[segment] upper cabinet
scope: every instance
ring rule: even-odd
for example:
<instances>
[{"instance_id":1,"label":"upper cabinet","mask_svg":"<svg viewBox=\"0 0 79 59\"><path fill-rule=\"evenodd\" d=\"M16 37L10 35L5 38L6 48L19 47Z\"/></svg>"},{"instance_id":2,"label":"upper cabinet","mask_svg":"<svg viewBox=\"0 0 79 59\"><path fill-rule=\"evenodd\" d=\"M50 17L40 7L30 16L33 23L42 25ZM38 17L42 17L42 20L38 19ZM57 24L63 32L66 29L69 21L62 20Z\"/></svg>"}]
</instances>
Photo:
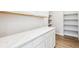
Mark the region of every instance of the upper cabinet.
<instances>
[{"instance_id":1,"label":"upper cabinet","mask_svg":"<svg viewBox=\"0 0 79 59\"><path fill-rule=\"evenodd\" d=\"M23 15L32 16L41 17L45 18L48 17L49 13L49 11L5 11L9 13L10 13Z\"/></svg>"}]
</instances>

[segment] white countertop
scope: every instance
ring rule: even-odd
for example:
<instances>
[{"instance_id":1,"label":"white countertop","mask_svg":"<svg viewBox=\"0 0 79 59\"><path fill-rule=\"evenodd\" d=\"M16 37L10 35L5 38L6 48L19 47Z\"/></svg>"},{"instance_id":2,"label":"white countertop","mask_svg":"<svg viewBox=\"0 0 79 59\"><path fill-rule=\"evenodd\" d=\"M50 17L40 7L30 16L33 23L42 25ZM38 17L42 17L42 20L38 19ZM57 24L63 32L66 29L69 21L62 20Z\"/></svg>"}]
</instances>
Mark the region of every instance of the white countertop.
<instances>
[{"instance_id":1,"label":"white countertop","mask_svg":"<svg viewBox=\"0 0 79 59\"><path fill-rule=\"evenodd\" d=\"M35 38L36 38L41 35L44 34L49 31L54 30L55 30L55 27L43 27L29 31L19 33L11 35L5 37L1 37L0 40L0 48L5 48L16 47L21 45L34 39Z\"/></svg>"}]
</instances>

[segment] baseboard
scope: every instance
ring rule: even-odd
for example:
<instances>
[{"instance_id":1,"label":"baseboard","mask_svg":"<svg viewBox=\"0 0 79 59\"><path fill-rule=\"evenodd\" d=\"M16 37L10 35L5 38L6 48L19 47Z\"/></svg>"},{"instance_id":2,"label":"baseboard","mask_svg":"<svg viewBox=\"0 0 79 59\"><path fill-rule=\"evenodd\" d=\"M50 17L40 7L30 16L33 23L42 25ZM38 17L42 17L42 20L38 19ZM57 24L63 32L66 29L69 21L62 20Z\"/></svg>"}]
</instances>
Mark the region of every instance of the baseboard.
<instances>
[{"instance_id":1,"label":"baseboard","mask_svg":"<svg viewBox=\"0 0 79 59\"><path fill-rule=\"evenodd\" d=\"M57 35L64 36L64 35L60 33L56 33Z\"/></svg>"},{"instance_id":2,"label":"baseboard","mask_svg":"<svg viewBox=\"0 0 79 59\"><path fill-rule=\"evenodd\" d=\"M78 37L69 36L65 35L64 37L74 39L78 40Z\"/></svg>"},{"instance_id":3,"label":"baseboard","mask_svg":"<svg viewBox=\"0 0 79 59\"><path fill-rule=\"evenodd\" d=\"M62 37L67 38L78 40L79 40L77 37L70 36L64 35L65 36L58 34L55 35Z\"/></svg>"}]
</instances>

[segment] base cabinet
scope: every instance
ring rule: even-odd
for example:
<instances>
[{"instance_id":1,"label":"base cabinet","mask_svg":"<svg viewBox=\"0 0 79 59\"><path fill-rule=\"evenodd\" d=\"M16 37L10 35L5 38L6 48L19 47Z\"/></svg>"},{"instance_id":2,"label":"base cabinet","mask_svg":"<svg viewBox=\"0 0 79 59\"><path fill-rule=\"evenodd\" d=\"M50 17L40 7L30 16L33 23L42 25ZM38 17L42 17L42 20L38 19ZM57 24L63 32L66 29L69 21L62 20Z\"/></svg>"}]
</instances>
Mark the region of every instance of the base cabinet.
<instances>
[{"instance_id":1,"label":"base cabinet","mask_svg":"<svg viewBox=\"0 0 79 59\"><path fill-rule=\"evenodd\" d=\"M55 32L56 31L52 30L48 32L42 35L41 35L38 37L29 42L26 43L18 47L21 48L53 48L55 45Z\"/></svg>"},{"instance_id":2,"label":"base cabinet","mask_svg":"<svg viewBox=\"0 0 79 59\"><path fill-rule=\"evenodd\" d=\"M46 40L46 48L50 48L55 47L55 31L53 30L54 31L49 31L51 32L47 33L47 37L48 37Z\"/></svg>"}]
</instances>

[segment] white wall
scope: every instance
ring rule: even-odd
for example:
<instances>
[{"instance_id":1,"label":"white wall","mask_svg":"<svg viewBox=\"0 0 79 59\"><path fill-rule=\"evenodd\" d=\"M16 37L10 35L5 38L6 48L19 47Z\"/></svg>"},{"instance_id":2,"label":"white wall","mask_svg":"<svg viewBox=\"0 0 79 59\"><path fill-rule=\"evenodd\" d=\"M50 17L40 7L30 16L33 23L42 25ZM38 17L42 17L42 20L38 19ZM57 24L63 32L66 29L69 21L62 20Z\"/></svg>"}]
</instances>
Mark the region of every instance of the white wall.
<instances>
[{"instance_id":1,"label":"white wall","mask_svg":"<svg viewBox=\"0 0 79 59\"><path fill-rule=\"evenodd\" d=\"M46 16L47 17L49 13L48 11L7 11L9 12L16 13L25 14L29 14L39 16Z\"/></svg>"},{"instance_id":2,"label":"white wall","mask_svg":"<svg viewBox=\"0 0 79 59\"><path fill-rule=\"evenodd\" d=\"M49 25L48 24L48 20L43 18L30 16L22 16L18 15L8 14L0 13L0 37L12 34L24 31L34 29L40 27Z\"/></svg>"},{"instance_id":3,"label":"white wall","mask_svg":"<svg viewBox=\"0 0 79 59\"><path fill-rule=\"evenodd\" d=\"M60 35L63 35L63 11L53 11L53 18L54 16L53 20L54 18L56 25L56 33Z\"/></svg>"}]
</instances>

